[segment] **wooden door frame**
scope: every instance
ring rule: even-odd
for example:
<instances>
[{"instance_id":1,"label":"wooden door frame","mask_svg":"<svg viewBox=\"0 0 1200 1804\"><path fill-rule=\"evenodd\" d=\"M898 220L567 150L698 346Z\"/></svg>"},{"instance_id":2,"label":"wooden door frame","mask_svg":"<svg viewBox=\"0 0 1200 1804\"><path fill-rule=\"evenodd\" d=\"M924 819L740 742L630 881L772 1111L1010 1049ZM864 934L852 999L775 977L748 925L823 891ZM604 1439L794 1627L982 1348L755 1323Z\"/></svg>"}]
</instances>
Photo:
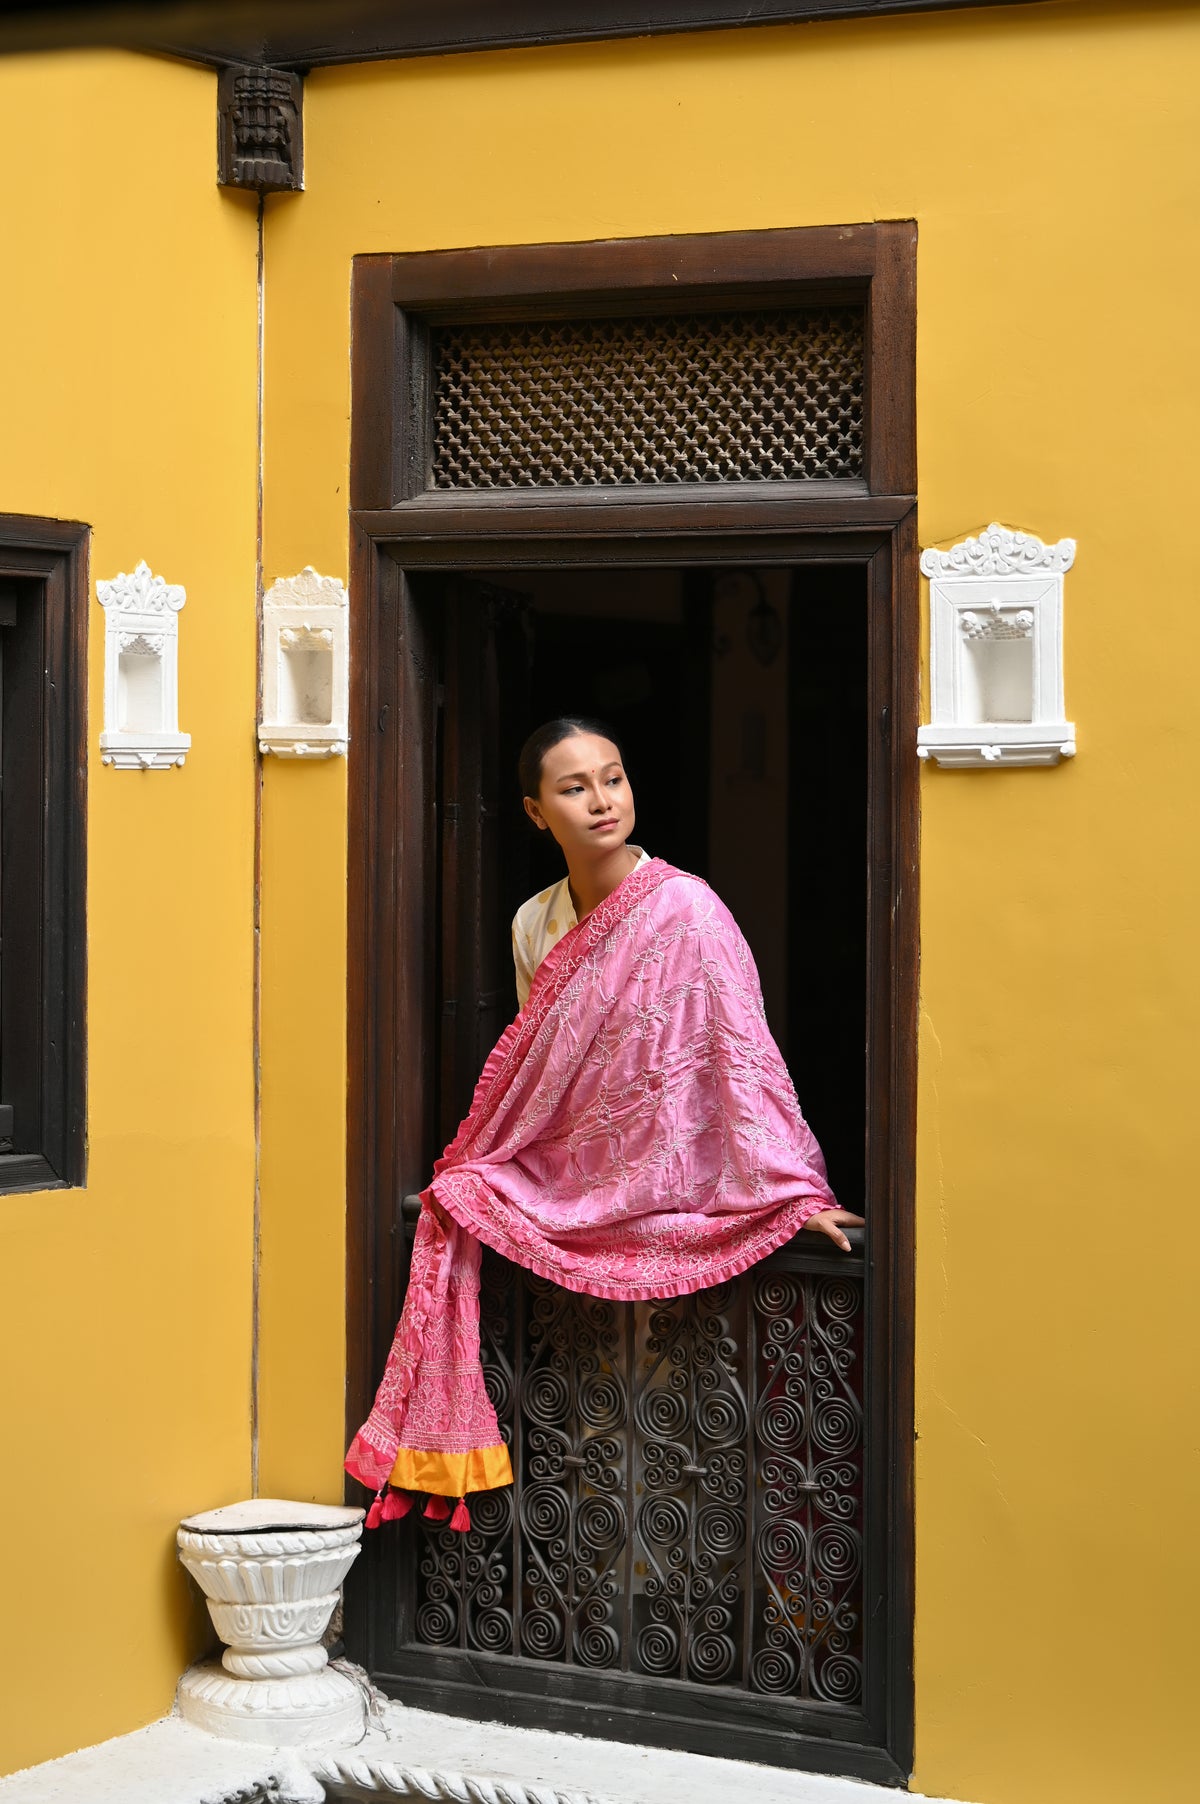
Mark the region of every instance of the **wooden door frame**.
<instances>
[{"instance_id":1,"label":"wooden door frame","mask_svg":"<svg viewBox=\"0 0 1200 1804\"><path fill-rule=\"evenodd\" d=\"M407 571L851 561L866 567L869 586L869 890L868 1103L870 1123L868 1293L868 1448L885 1451L887 1471L868 1480L882 1514L867 1544L867 1596L882 1599L888 1625L881 1663L866 1675L871 1744L837 1743L837 1770L902 1783L912 1766L914 1202L918 921L918 589L915 517L915 225L907 223L374 256L355 259L352 316L351 628L353 644L350 772L348 1047L347 1434L364 1420L395 1324L404 1260L399 1198L423 1178L408 1166L426 1128L401 1074L416 1053L432 972L432 737L405 729L405 722L429 718L419 691L432 676L401 632ZM866 305L867 385L865 479L854 481L431 493L425 487L428 324L451 320L695 309L771 299L801 302L859 295ZM373 1650L360 1622L353 1651L374 1671ZM832 1747L814 1737L809 1764L819 1769Z\"/></svg>"}]
</instances>

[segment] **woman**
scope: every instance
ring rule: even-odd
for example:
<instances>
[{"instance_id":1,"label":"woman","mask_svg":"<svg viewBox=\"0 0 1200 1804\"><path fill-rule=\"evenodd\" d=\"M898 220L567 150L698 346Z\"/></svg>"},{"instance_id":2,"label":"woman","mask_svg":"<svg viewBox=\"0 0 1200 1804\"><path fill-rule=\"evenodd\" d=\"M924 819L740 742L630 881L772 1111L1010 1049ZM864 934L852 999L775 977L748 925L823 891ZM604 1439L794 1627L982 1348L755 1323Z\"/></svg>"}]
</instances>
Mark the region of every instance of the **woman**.
<instances>
[{"instance_id":1,"label":"woman","mask_svg":"<svg viewBox=\"0 0 1200 1804\"><path fill-rule=\"evenodd\" d=\"M785 1064L767 1029L754 959L732 918L707 885L630 845L635 806L619 747L605 728L584 719L549 721L526 741L519 769L526 813L564 852L567 877L522 905L512 924L520 1012L488 1058L467 1117L424 1191L404 1309L374 1409L348 1451L346 1469L378 1493L367 1526L407 1513L414 1491L430 1494L425 1514L467 1529L466 1494L512 1482L511 1468L480 1370L478 1305L480 1242L568 1289L626 1301L683 1295L727 1281L807 1227L850 1250L843 1228L862 1219L836 1207L818 1145L802 1117Z\"/></svg>"}]
</instances>

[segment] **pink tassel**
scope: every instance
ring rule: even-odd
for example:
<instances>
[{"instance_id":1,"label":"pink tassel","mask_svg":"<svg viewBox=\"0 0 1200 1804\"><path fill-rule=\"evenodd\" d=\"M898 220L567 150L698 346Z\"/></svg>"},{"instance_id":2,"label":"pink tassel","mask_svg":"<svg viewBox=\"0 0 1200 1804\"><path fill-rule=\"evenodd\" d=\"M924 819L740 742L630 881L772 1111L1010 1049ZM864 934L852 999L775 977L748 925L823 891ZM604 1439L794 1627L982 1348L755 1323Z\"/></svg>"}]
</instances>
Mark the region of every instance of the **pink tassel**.
<instances>
[{"instance_id":1,"label":"pink tassel","mask_svg":"<svg viewBox=\"0 0 1200 1804\"><path fill-rule=\"evenodd\" d=\"M470 1515L464 1498L460 1498L449 1522L449 1529L460 1532L468 1532L471 1527Z\"/></svg>"},{"instance_id":2,"label":"pink tassel","mask_svg":"<svg viewBox=\"0 0 1200 1804\"><path fill-rule=\"evenodd\" d=\"M366 1529L374 1529L378 1527L383 1519L384 1506L381 1500L383 1493L379 1493L371 1504L366 1517L365 1525Z\"/></svg>"},{"instance_id":3,"label":"pink tassel","mask_svg":"<svg viewBox=\"0 0 1200 1804\"><path fill-rule=\"evenodd\" d=\"M433 1521L445 1521L450 1514L450 1507L446 1498L437 1494L431 1495L424 1511L425 1517Z\"/></svg>"},{"instance_id":4,"label":"pink tassel","mask_svg":"<svg viewBox=\"0 0 1200 1804\"><path fill-rule=\"evenodd\" d=\"M381 1520L388 1521L402 1518L407 1515L412 1505L412 1499L406 1492L390 1487L382 1505Z\"/></svg>"}]
</instances>

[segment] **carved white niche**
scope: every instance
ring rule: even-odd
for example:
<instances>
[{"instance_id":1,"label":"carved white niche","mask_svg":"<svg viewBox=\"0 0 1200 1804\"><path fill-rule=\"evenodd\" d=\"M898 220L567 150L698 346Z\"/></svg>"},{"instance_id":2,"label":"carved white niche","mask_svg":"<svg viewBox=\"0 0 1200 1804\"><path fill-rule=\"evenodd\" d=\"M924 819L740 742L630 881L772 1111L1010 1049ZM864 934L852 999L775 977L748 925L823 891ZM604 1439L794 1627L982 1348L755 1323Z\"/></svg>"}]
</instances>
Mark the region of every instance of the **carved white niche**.
<instances>
[{"instance_id":1,"label":"carved white niche","mask_svg":"<svg viewBox=\"0 0 1200 1804\"><path fill-rule=\"evenodd\" d=\"M97 583L98 600L105 611L105 711L100 743L103 764L120 769L164 769L183 765L192 740L178 729L178 616L187 599L185 589L153 574L143 560L132 573Z\"/></svg>"},{"instance_id":2,"label":"carved white niche","mask_svg":"<svg viewBox=\"0 0 1200 1804\"><path fill-rule=\"evenodd\" d=\"M1076 545L1070 538L1047 546L1038 537L992 524L977 538L969 537L948 551L928 549L921 556L921 570L930 580L931 723L918 729L918 757L952 767L998 768L1019 765L1051 765L1076 753L1074 725L1065 719L1062 622L1064 577L1074 561Z\"/></svg>"},{"instance_id":3,"label":"carved white niche","mask_svg":"<svg viewBox=\"0 0 1200 1804\"><path fill-rule=\"evenodd\" d=\"M262 660L263 680L263 715L258 732L259 751L292 758L325 758L346 754L348 738L348 612L346 587L336 578L321 576L310 565L297 576L277 580L264 596Z\"/></svg>"}]
</instances>

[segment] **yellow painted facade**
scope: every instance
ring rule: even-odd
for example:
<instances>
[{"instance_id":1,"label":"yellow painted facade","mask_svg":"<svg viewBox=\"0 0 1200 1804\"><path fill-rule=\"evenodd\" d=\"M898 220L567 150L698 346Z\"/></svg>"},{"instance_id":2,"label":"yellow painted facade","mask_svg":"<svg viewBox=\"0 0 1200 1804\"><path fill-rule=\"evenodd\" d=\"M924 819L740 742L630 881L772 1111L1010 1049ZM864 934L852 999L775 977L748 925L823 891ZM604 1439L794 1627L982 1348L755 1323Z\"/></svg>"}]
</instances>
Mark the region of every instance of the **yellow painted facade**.
<instances>
[{"instance_id":1,"label":"yellow painted facade","mask_svg":"<svg viewBox=\"0 0 1200 1804\"><path fill-rule=\"evenodd\" d=\"M124 54L0 60L3 280L0 284L0 509L88 522L91 542L88 852L88 1181L85 1189L0 1197L0 1344L6 1630L0 1648L0 1771L135 1727L170 1707L179 1667L207 1643L207 1624L174 1558L173 1521L205 1500L245 1494L250 1481L251 1302L255 1160L253 1053L254 756L256 520L256 204L214 185L214 77L188 67ZM104 628L94 584L142 560L188 593L180 619L180 720L194 744L184 769L136 774L100 768Z\"/></svg>"},{"instance_id":2,"label":"yellow painted facade","mask_svg":"<svg viewBox=\"0 0 1200 1804\"><path fill-rule=\"evenodd\" d=\"M1126 1804L1188 1795L1197 1555L1195 1111L1189 1107L1200 993L1195 909L1192 503L1197 381L1190 345L1200 251L1196 102L1200 17L1191 6L1064 3L316 70L305 82L306 192L265 203L263 575L346 571L350 264L361 252L911 218L917 220L920 541L948 545L992 520L1080 544L1066 590L1066 712L1079 725L1079 757L1056 770L923 774L918 1213L916 1787L982 1804ZM29 177L16 202L23 279L0 290L6 361L3 507L90 521L94 577L146 560L189 592L181 623L181 723L195 741L184 771L132 777L91 769L88 1190L0 1200L5 1368L30 1373L5 1403L5 1453L26 1476L6 1498L24 1547L4 1691L19 1730L5 1767L131 1727L161 1711L200 1630L170 1548L175 1518L248 1488L255 1156L253 1044L256 217L253 205L214 186L214 78L151 58L108 56L0 64L0 119ZM266 763L262 799L260 1490L330 1500L340 1492L344 1370L345 768ZM169 156L130 156L112 122L125 106L172 118ZM67 1615L99 1679L48 1697ZM93 748L99 726L102 633L93 607ZM115 1584L79 1540L118 1549Z\"/></svg>"}]
</instances>

